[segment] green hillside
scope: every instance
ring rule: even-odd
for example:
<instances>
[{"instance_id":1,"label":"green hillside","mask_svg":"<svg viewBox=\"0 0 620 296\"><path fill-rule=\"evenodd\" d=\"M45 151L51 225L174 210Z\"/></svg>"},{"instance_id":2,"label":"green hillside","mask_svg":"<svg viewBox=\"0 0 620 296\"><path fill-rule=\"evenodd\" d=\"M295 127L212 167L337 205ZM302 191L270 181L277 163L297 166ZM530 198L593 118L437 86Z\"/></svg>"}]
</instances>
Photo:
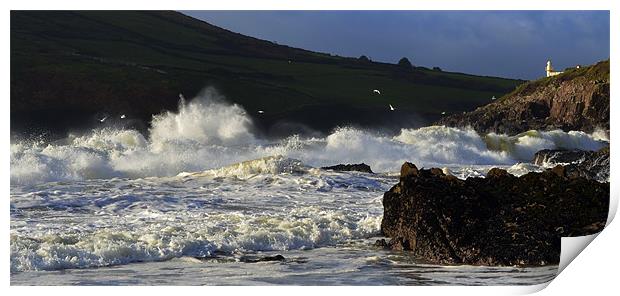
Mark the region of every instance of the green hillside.
<instances>
[{"instance_id":1,"label":"green hillside","mask_svg":"<svg viewBox=\"0 0 620 296\"><path fill-rule=\"evenodd\" d=\"M243 105L259 125L267 128L280 121L298 121L320 130L327 130L341 124L418 124L438 119L444 111L448 114L471 110L488 102L492 96L500 97L524 81L437 71L419 67L405 69L393 64L377 63L313 52L281 45L231 32L176 12L162 11L11 11L11 130L18 130L25 127L40 126L61 130L94 123L97 114L126 114L147 123L153 114L176 108L179 92L190 98L206 86L213 86L229 100ZM389 112L387 104L395 105L398 112ZM372 89L381 89L382 95L373 94ZM265 110L264 114L258 114L256 110Z\"/></svg>"}]
</instances>

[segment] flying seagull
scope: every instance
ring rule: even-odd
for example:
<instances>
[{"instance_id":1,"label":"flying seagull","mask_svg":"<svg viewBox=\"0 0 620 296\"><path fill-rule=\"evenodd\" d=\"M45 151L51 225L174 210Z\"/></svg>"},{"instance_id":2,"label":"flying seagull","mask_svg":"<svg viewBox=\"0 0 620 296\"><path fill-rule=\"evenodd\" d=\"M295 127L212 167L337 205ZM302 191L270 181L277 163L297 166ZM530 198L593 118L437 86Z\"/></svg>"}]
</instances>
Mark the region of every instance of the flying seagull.
<instances>
[{"instance_id":1,"label":"flying seagull","mask_svg":"<svg viewBox=\"0 0 620 296\"><path fill-rule=\"evenodd\" d=\"M396 109L390 104L389 103L390 110L393 111Z\"/></svg>"},{"instance_id":2,"label":"flying seagull","mask_svg":"<svg viewBox=\"0 0 620 296\"><path fill-rule=\"evenodd\" d=\"M378 94L382 94L381 93L379 90L375 89L374 88L373 92Z\"/></svg>"},{"instance_id":3,"label":"flying seagull","mask_svg":"<svg viewBox=\"0 0 620 296\"><path fill-rule=\"evenodd\" d=\"M445 115L447 113L444 111L440 113L442 114L440 115Z\"/></svg>"},{"instance_id":4,"label":"flying seagull","mask_svg":"<svg viewBox=\"0 0 620 296\"><path fill-rule=\"evenodd\" d=\"M122 119L126 118L126 116L127 115L123 114L119 117Z\"/></svg>"},{"instance_id":5,"label":"flying seagull","mask_svg":"<svg viewBox=\"0 0 620 296\"><path fill-rule=\"evenodd\" d=\"M496 100L496 97L494 96L490 99L495 100Z\"/></svg>"},{"instance_id":6,"label":"flying seagull","mask_svg":"<svg viewBox=\"0 0 620 296\"><path fill-rule=\"evenodd\" d=\"M262 114L265 112L262 110L258 110L258 113Z\"/></svg>"},{"instance_id":7,"label":"flying seagull","mask_svg":"<svg viewBox=\"0 0 620 296\"><path fill-rule=\"evenodd\" d=\"M107 116L103 117L102 119L98 120L102 123L109 117Z\"/></svg>"}]
</instances>

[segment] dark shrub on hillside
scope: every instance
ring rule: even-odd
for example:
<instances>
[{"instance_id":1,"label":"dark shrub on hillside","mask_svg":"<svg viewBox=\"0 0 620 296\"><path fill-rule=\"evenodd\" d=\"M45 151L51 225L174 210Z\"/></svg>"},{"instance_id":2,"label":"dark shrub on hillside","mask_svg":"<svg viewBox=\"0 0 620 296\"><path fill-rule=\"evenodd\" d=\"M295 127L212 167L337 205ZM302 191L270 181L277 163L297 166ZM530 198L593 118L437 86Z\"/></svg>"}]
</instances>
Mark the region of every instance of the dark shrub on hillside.
<instances>
[{"instance_id":1,"label":"dark shrub on hillside","mask_svg":"<svg viewBox=\"0 0 620 296\"><path fill-rule=\"evenodd\" d=\"M405 57L404 57L400 59L398 63L398 66L404 69L409 70L413 69L413 66L409 60Z\"/></svg>"}]
</instances>

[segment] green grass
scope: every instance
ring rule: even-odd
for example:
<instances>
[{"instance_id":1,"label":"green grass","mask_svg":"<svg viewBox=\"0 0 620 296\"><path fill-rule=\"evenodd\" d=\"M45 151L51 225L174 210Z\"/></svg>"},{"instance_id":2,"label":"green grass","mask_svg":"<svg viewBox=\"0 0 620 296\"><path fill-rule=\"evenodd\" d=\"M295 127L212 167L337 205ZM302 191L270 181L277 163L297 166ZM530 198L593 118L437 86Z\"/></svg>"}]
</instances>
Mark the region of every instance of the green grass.
<instances>
[{"instance_id":1,"label":"green grass","mask_svg":"<svg viewBox=\"0 0 620 296\"><path fill-rule=\"evenodd\" d=\"M605 60L591 66L586 66L578 68L573 68L567 69L562 73L556 76L546 77L519 85L515 90L507 94L500 99L501 102L507 98L517 95L525 96L551 85L559 86L562 82L571 80L577 78L588 81L601 82L609 82L609 60Z\"/></svg>"},{"instance_id":2,"label":"green grass","mask_svg":"<svg viewBox=\"0 0 620 296\"><path fill-rule=\"evenodd\" d=\"M404 72L395 65L382 63L362 63L353 58L338 57L280 45L230 32L175 12L159 11L72 11L11 11L11 106L12 122L27 121L29 114L51 110L57 111L59 103L71 110L83 110L85 116L94 112L127 113L147 121L152 114L176 107L179 92L191 97L207 86L214 86L231 101L242 105L250 111L260 109L267 110L277 118L282 118L301 107L338 105L359 108L386 108L387 104L396 105L399 109L427 114L452 113L468 111L488 102L491 96L499 97L511 91L524 81L430 70L419 67ZM382 95L376 96L371 89L381 89Z\"/></svg>"}]
</instances>

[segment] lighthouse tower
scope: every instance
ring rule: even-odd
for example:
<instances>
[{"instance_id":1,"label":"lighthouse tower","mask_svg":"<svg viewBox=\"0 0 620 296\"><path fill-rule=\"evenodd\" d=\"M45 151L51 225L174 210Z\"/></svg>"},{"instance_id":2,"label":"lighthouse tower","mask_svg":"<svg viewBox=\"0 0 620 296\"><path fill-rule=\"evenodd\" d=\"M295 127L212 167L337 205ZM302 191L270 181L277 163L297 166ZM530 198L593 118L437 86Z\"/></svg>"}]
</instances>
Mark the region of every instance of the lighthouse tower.
<instances>
[{"instance_id":1,"label":"lighthouse tower","mask_svg":"<svg viewBox=\"0 0 620 296\"><path fill-rule=\"evenodd\" d=\"M549 77L557 75L562 73L564 72L558 71L554 71L550 60L548 60L546 66L545 71L546 69L546 77Z\"/></svg>"},{"instance_id":2,"label":"lighthouse tower","mask_svg":"<svg viewBox=\"0 0 620 296\"><path fill-rule=\"evenodd\" d=\"M546 66L546 76L549 77L551 76L550 73L553 72L553 68L550 60L548 60Z\"/></svg>"}]
</instances>

